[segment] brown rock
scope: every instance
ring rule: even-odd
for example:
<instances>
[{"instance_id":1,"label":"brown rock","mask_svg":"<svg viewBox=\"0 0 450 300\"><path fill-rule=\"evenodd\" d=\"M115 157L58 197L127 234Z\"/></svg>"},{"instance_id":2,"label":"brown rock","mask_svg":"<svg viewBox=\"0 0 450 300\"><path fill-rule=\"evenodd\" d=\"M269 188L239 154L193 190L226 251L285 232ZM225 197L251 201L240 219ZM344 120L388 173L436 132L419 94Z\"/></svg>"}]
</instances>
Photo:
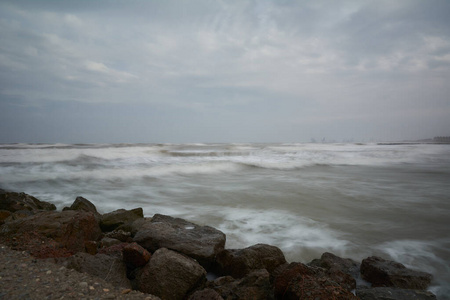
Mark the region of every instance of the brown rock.
<instances>
[{"instance_id":1,"label":"brown rock","mask_svg":"<svg viewBox=\"0 0 450 300\"><path fill-rule=\"evenodd\" d=\"M414 289L425 290L429 285L432 278L431 274L412 270L407 268L402 264L397 262L386 260L376 256L372 256L363 260L361 266L361 272L362 278L372 283L374 287L389 286L407 289Z\"/></svg>"},{"instance_id":2,"label":"brown rock","mask_svg":"<svg viewBox=\"0 0 450 300\"><path fill-rule=\"evenodd\" d=\"M232 276L236 278L241 278L250 273L252 270L265 269L270 273L278 266L287 262L284 255L280 249L274 246L263 244L257 244L244 249L228 249L224 250L217 255L217 262L220 274Z\"/></svg>"},{"instance_id":3,"label":"brown rock","mask_svg":"<svg viewBox=\"0 0 450 300\"><path fill-rule=\"evenodd\" d=\"M350 275L355 278L359 277L360 264L353 260L348 258L342 258L328 252L322 254L321 259L313 260L309 265L320 267L329 270L338 270L342 272Z\"/></svg>"},{"instance_id":4,"label":"brown rock","mask_svg":"<svg viewBox=\"0 0 450 300\"><path fill-rule=\"evenodd\" d=\"M412 300L410 299L419 300L437 300L436 296L432 293L428 291L416 290L406 289L402 289L390 287L376 287L372 288L358 288L356 291L357 296L362 300Z\"/></svg>"},{"instance_id":5,"label":"brown rock","mask_svg":"<svg viewBox=\"0 0 450 300\"><path fill-rule=\"evenodd\" d=\"M272 286L270 283L270 276L267 270L263 269L259 270L255 270L251 272L244 277L239 279L236 279L230 276L221 277L207 284L208 287L215 290L224 299L243 299L266 300L274 299L274 295Z\"/></svg>"},{"instance_id":6,"label":"brown rock","mask_svg":"<svg viewBox=\"0 0 450 300\"><path fill-rule=\"evenodd\" d=\"M120 226L127 224L131 224L138 219L143 218L143 212L142 208L138 208L130 210L121 209L105 214L100 217L100 225L101 229L105 232L112 231Z\"/></svg>"},{"instance_id":7,"label":"brown rock","mask_svg":"<svg viewBox=\"0 0 450 300\"><path fill-rule=\"evenodd\" d=\"M225 241L225 234L218 230L208 226L200 226L182 219L157 214L151 220L144 222L137 232L133 240L151 252L163 247L177 251L195 259L205 268L209 268L214 261L217 254L224 249Z\"/></svg>"},{"instance_id":8,"label":"brown rock","mask_svg":"<svg viewBox=\"0 0 450 300\"><path fill-rule=\"evenodd\" d=\"M330 277L324 269L312 267L299 263L292 263L288 265L280 266L280 270L275 270L276 275L274 282L275 295L280 299L331 299L341 300L359 299L345 287L347 280L355 280L350 276L342 272L342 278L338 278Z\"/></svg>"},{"instance_id":9,"label":"brown rock","mask_svg":"<svg viewBox=\"0 0 450 300\"><path fill-rule=\"evenodd\" d=\"M188 299L189 300L223 300L223 299L215 290L208 288L198 291L197 291L191 295Z\"/></svg>"},{"instance_id":10,"label":"brown rock","mask_svg":"<svg viewBox=\"0 0 450 300\"><path fill-rule=\"evenodd\" d=\"M122 251L123 255L123 259L126 264L130 264L135 267L139 267L143 266L148 263L151 257L151 254L144 248L136 243L132 243L125 246Z\"/></svg>"},{"instance_id":11,"label":"brown rock","mask_svg":"<svg viewBox=\"0 0 450 300\"><path fill-rule=\"evenodd\" d=\"M67 211L61 212L49 211L39 213L35 215L6 223L2 227L1 235L6 236L20 235L29 232L33 232L44 237L53 239L69 250L74 252L85 251L85 241L96 241L100 236L101 232L97 222L93 214L88 212L80 211Z\"/></svg>"},{"instance_id":12,"label":"brown rock","mask_svg":"<svg viewBox=\"0 0 450 300\"><path fill-rule=\"evenodd\" d=\"M33 211L46 210L56 210L56 206L50 203L42 201L30 195L24 193L8 192L4 190L0 190L0 210L6 210L12 212L23 210Z\"/></svg>"},{"instance_id":13,"label":"brown rock","mask_svg":"<svg viewBox=\"0 0 450 300\"><path fill-rule=\"evenodd\" d=\"M87 212L91 212L95 214L97 214L98 213L96 208L94 204L88 200L82 197L77 197L76 199L70 207L62 209L65 210L82 210Z\"/></svg>"},{"instance_id":14,"label":"brown rock","mask_svg":"<svg viewBox=\"0 0 450 300\"><path fill-rule=\"evenodd\" d=\"M136 277L136 281L138 289L143 292L155 295L163 299L168 300L184 299L190 292L199 287L206 281L206 272L195 260L165 248L161 248L153 254L148 264L143 267L138 273Z\"/></svg>"}]
</instances>

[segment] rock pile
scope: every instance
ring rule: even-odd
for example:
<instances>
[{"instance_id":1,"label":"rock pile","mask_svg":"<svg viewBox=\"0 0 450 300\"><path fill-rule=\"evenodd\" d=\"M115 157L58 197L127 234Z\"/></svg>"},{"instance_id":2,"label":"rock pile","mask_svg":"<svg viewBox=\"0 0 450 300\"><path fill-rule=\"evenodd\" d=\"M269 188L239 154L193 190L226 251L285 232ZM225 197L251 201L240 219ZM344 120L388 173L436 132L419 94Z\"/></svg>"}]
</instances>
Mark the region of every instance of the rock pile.
<instances>
[{"instance_id":1,"label":"rock pile","mask_svg":"<svg viewBox=\"0 0 450 300\"><path fill-rule=\"evenodd\" d=\"M430 274L409 269L401 264L378 257L369 257L360 263L327 253L307 264L297 262L287 263L281 249L270 245L259 244L243 249L225 249L226 234L208 226L200 226L182 219L157 214L150 218L144 218L142 208L128 210L122 209L102 215L98 213L95 205L85 198L78 197L72 205L58 212L52 204L40 201L30 195L0 190L0 243L18 250L27 251L37 258L49 260L67 268L94 275L126 289L134 289L165 299L314 299L437 299L434 295L426 290L432 279ZM356 286L357 279L368 284Z\"/></svg>"}]
</instances>

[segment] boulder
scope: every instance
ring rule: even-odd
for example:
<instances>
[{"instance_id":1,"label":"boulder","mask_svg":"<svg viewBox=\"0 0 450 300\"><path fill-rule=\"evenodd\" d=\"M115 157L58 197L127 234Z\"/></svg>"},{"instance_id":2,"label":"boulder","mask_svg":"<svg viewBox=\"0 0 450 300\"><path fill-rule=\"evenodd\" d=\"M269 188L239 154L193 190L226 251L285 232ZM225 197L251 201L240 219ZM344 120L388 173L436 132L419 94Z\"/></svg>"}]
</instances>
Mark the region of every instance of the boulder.
<instances>
[{"instance_id":1,"label":"boulder","mask_svg":"<svg viewBox=\"0 0 450 300\"><path fill-rule=\"evenodd\" d=\"M403 289L388 287L375 287L373 288L358 288L356 291L356 295L362 300L412 300L410 299L419 300L437 300L436 296L432 293L428 291L419 290Z\"/></svg>"},{"instance_id":2,"label":"boulder","mask_svg":"<svg viewBox=\"0 0 450 300\"><path fill-rule=\"evenodd\" d=\"M189 300L224 300L216 291L210 288L207 288L202 290L194 292L188 299Z\"/></svg>"},{"instance_id":3,"label":"boulder","mask_svg":"<svg viewBox=\"0 0 450 300\"><path fill-rule=\"evenodd\" d=\"M148 263L151 257L151 254L144 248L136 243L130 243L132 244L127 244L123 249L122 251L123 257L124 262L128 265L132 265L134 267L141 267Z\"/></svg>"},{"instance_id":4,"label":"boulder","mask_svg":"<svg viewBox=\"0 0 450 300\"><path fill-rule=\"evenodd\" d=\"M373 256L363 260L360 268L361 272L362 278L371 283L375 287L380 287L384 286L389 287L396 287L406 289L416 289L423 290L427 288L431 282L432 276L431 274L419 271L415 271L407 268L402 264L397 262L386 260L379 257Z\"/></svg>"},{"instance_id":5,"label":"boulder","mask_svg":"<svg viewBox=\"0 0 450 300\"><path fill-rule=\"evenodd\" d=\"M97 241L101 234L101 230L93 214L89 212L79 211L66 211L62 212L50 211L46 211L28 217L5 223L1 228L0 236L8 237L20 235L27 233L34 233L43 237L52 239L70 251L75 252L85 252L85 241Z\"/></svg>"},{"instance_id":6,"label":"boulder","mask_svg":"<svg viewBox=\"0 0 450 300\"><path fill-rule=\"evenodd\" d=\"M353 260L348 258L342 258L328 252L324 252L320 259L314 260L307 265L319 267L329 270L338 270L342 272L350 275L354 278L360 278L360 264Z\"/></svg>"},{"instance_id":7,"label":"boulder","mask_svg":"<svg viewBox=\"0 0 450 300\"><path fill-rule=\"evenodd\" d=\"M348 288L354 284L355 280L349 275L341 272L339 276L331 276L322 268L312 267L299 263L290 263L292 264L281 266L274 271L274 284L275 294L277 298L282 299L330 299L343 300L358 299Z\"/></svg>"},{"instance_id":8,"label":"boulder","mask_svg":"<svg viewBox=\"0 0 450 300\"><path fill-rule=\"evenodd\" d=\"M119 240L122 242L132 242L132 240L131 233L123 230L116 229L116 230L109 232L105 233L104 236L108 238L111 238Z\"/></svg>"},{"instance_id":9,"label":"boulder","mask_svg":"<svg viewBox=\"0 0 450 300\"><path fill-rule=\"evenodd\" d=\"M106 248L115 245L123 243L119 240L112 238L105 237L101 239L100 242L101 247L102 247Z\"/></svg>"},{"instance_id":10,"label":"boulder","mask_svg":"<svg viewBox=\"0 0 450 300\"><path fill-rule=\"evenodd\" d=\"M236 279L230 276L220 277L211 282L208 282L207 287L213 289L224 299L243 299L266 300L274 299L274 295L272 286L270 283L270 276L267 270L262 269L260 270L255 270L251 272L244 277L239 279Z\"/></svg>"},{"instance_id":11,"label":"boulder","mask_svg":"<svg viewBox=\"0 0 450 300\"><path fill-rule=\"evenodd\" d=\"M21 210L35 211L46 210L51 211L56 209L56 205L46 202L42 201L30 195L23 193L9 192L4 190L0 190L0 210L6 210L11 212L15 212Z\"/></svg>"},{"instance_id":12,"label":"boulder","mask_svg":"<svg viewBox=\"0 0 450 300\"><path fill-rule=\"evenodd\" d=\"M166 248L177 251L195 259L203 266L208 269L215 260L217 254L224 249L226 237L224 233L214 228L207 226L200 226L182 219L163 215L156 214L153 218L144 223L137 232L133 240L151 252L155 251L160 248Z\"/></svg>"},{"instance_id":13,"label":"boulder","mask_svg":"<svg viewBox=\"0 0 450 300\"><path fill-rule=\"evenodd\" d=\"M166 300L173 300L186 298L190 292L201 286L206 280L206 272L195 260L173 251L162 247L153 254L148 264L143 267L136 275L136 281L137 287L141 292L152 294Z\"/></svg>"},{"instance_id":14,"label":"boulder","mask_svg":"<svg viewBox=\"0 0 450 300\"><path fill-rule=\"evenodd\" d=\"M63 265L67 268L76 270L76 271L90 274L98 277L119 287L125 288L131 288L131 284L126 275L126 267L122 260L120 259L103 254L92 255L85 253L78 253L70 257L57 259L56 262Z\"/></svg>"},{"instance_id":15,"label":"boulder","mask_svg":"<svg viewBox=\"0 0 450 300\"><path fill-rule=\"evenodd\" d=\"M118 258L122 260L123 260L123 249L129 244L127 243L119 243L121 244L116 244L111 246L98 249L98 253L102 254L106 254L106 255Z\"/></svg>"},{"instance_id":16,"label":"boulder","mask_svg":"<svg viewBox=\"0 0 450 300\"><path fill-rule=\"evenodd\" d=\"M95 214L98 214L97 210L94 204L92 203L88 200L82 197L77 197L73 203L70 207L65 207L63 210L63 211L68 210L82 210L87 212L91 212Z\"/></svg>"},{"instance_id":17,"label":"boulder","mask_svg":"<svg viewBox=\"0 0 450 300\"><path fill-rule=\"evenodd\" d=\"M278 266L287 263L284 255L280 249L274 246L263 244L257 244L244 249L228 249L224 250L217 255L218 272L223 275L229 275L236 278L241 278L250 273L252 270L265 269L270 273Z\"/></svg>"},{"instance_id":18,"label":"boulder","mask_svg":"<svg viewBox=\"0 0 450 300\"><path fill-rule=\"evenodd\" d=\"M103 214L100 218L100 225L101 229L105 232L112 231L120 226L132 223L138 219L143 218L143 212L142 208L136 208L131 210L119 209L109 213Z\"/></svg>"}]
</instances>

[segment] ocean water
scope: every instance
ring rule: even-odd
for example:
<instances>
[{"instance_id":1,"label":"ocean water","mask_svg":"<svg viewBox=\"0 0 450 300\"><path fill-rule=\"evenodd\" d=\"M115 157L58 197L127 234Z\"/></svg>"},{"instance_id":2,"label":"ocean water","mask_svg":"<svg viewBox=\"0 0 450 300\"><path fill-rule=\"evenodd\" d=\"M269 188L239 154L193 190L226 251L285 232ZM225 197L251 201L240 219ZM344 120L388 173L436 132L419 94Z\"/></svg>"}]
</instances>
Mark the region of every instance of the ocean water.
<instances>
[{"instance_id":1,"label":"ocean water","mask_svg":"<svg viewBox=\"0 0 450 300\"><path fill-rule=\"evenodd\" d=\"M43 144L0 144L0 188L28 193L42 200L55 203L59 209L70 205L77 196L83 196L93 202L101 213L123 208L142 207L146 216L160 213L183 218L199 224L209 225L223 231L227 236L226 248L242 248L258 243L272 244L282 249L289 261L309 262L326 251L357 260L373 255L378 255L433 274L434 280L430 289L441 299L449 299L450 289L450 145L416 144L390 145L366 144L305 144L91 144L87 145Z\"/></svg>"}]
</instances>

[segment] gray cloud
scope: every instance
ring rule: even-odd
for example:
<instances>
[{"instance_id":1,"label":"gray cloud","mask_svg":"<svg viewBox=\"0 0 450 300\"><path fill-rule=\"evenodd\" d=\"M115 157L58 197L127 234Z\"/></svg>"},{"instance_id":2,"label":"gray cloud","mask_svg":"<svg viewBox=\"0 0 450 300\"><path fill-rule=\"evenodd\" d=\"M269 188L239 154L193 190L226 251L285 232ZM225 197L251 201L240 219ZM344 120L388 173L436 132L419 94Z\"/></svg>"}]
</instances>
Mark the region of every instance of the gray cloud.
<instances>
[{"instance_id":1,"label":"gray cloud","mask_svg":"<svg viewBox=\"0 0 450 300\"><path fill-rule=\"evenodd\" d=\"M334 139L403 139L447 135L450 127L450 89L447 83L450 73L450 2L437 1L294 1L187 1L1 1L0 6L0 126L0 142L91 142L126 141L130 142L261 141L307 141L312 137Z\"/></svg>"}]
</instances>

